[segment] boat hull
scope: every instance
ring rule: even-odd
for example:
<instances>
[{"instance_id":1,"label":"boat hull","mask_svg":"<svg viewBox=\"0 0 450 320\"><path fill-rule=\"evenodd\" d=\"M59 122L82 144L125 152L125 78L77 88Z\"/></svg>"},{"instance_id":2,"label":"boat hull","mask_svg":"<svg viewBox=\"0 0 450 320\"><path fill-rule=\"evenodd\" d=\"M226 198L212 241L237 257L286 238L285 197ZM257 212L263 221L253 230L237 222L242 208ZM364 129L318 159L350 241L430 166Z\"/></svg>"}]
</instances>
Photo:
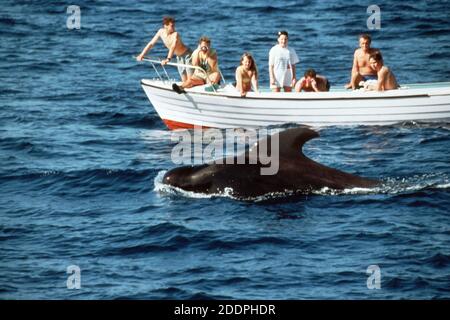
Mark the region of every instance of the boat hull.
<instances>
[{"instance_id":1,"label":"boat hull","mask_svg":"<svg viewBox=\"0 0 450 320\"><path fill-rule=\"evenodd\" d=\"M385 125L407 121L440 121L450 118L450 83L441 83L433 85L412 85L405 89L380 92L348 91L340 90L317 93L274 93L270 92L254 93L248 93L247 98L241 98L238 92L228 88L214 92L205 91L203 86L190 89L187 94L178 94L171 89L171 83L158 80L142 80L141 84L151 103L160 117L170 129L192 128L198 126L216 128L254 128L287 123L295 123L313 126L366 125Z\"/></svg>"}]
</instances>

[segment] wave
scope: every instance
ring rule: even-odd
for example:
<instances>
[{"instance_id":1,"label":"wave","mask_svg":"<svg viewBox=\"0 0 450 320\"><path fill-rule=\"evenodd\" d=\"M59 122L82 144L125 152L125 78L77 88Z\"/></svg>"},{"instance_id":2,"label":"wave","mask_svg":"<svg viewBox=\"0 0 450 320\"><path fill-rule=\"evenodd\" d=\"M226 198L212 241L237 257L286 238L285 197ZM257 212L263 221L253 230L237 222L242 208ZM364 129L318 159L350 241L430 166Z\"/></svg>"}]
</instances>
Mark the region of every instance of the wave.
<instances>
[{"instance_id":1,"label":"wave","mask_svg":"<svg viewBox=\"0 0 450 320\"><path fill-rule=\"evenodd\" d=\"M172 286L168 286L170 287L165 287L152 290L150 293L153 299L168 299L191 300L214 300L233 299L229 296L217 295L213 294L202 291L194 291L194 292ZM142 294L139 298L143 298Z\"/></svg>"},{"instance_id":2,"label":"wave","mask_svg":"<svg viewBox=\"0 0 450 320\"><path fill-rule=\"evenodd\" d=\"M448 52L435 52L428 55L427 58L432 59L450 59L450 53Z\"/></svg>"},{"instance_id":3,"label":"wave","mask_svg":"<svg viewBox=\"0 0 450 320\"><path fill-rule=\"evenodd\" d=\"M7 137L3 138L0 138L0 147L3 149L15 151L28 151L34 150L32 149L36 147L30 140L32 139L29 137ZM16 122L20 122L22 121L18 121Z\"/></svg>"},{"instance_id":4,"label":"wave","mask_svg":"<svg viewBox=\"0 0 450 320\"><path fill-rule=\"evenodd\" d=\"M280 11L285 11L286 9L285 7L281 6L282 7L277 7L270 5L266 6L247 7L239 6L237 9L241 10L242 12L257 13L262 13L260 14L269 13L274 13Z\"/></svg>"},{"instance_id":5,"label":"wave","mask_svg":"<svg viewBox=\"0 0 450 320\"><path fill-rule=\"evenodd\" d=\"M433 30L424 30L419 32L419 34L426 36L435 36L446 35L450 35L450 30L446 29L437 29Z\"/></svg>"},{"instance_id":6,"label":"wave","mask_svg":"<svg viewBox=\"0 0 450 320\"><path fill-rule=\"evenodd\" d=\"M0 95L14 95L19 94L27 92L26 91L18 89L6 88L5 88L0 91Z\"/></svg>"},{"instance_id":7,"label":"wave","mask_svg":"<svg viewBox=\"0 0 450 320\"><path fill-rule=\"evenodd\" d=\"M149 114L125 114L118 112L106 112L99 112L89 113L85 116L89 121L93 122L98 125L115 126L127 126L139 128L152 128L156 125L160 125L160 120L156 116Z\"/></svg>"},{"instance_id":8,"label":"wave","mask_svg":"<svg viewBox=\"0 0 450 320\"><path fill-rule=\"evenodd\" d=\"M418 175L411 177L385 178L380 186L372 188L355 188L340 190L331 189L326 187L318 191L315 191L314 194L323 195L354 195L377 194L388 194L393 195L405 193L410 193L425 190L448 189L450 186L450 179L448 175L440 173L435 173L431 174Z\"/></svg>"},{"instance_id":9,"label":"wave","mask_svg":"<svg viewBox=\"0 0 450 320\"><path fill-rule=\"evenodd\" d=\"M440 253L435 254L432 256L423 260L422 262L426 264L428 264L435 268L445 268L449 266L450 264L450 254L445 254L438 252Z\"/></svg>"},{"instance_id":10,"label":"wave","mask_svg":"<svg viewBox=\"0 0 450 320\"><path fill-rule=\"evenodd\" d=\"M103 37L119 38L123 39L127 39L133 31L131 30L126 30L122 32L113 31L109 30L101 30L99 31L94 31L95 33L95 35L99 35Z\"/></svg>"},{"instance_id":11,"label":"wave","mask_svg":"<svg viewBox=\"0 0 450 320\"><path fill-rule=\"evenodd\" d=\"M138 188L147 188L146 181L151 178L155 171L150 169L143 170L123 169L94 169L67 171L47 170L34 172L32 171L16 174L8 174L0 176L0 181L11 183L15 181L22 182L32 182L29 187L38 186L41 184L50 185L54 188L63 190L77 188L81 188L88 193L90 188L94 190L105 188L125 188L130 190Z\"/></svg>"},{"instance_id":12,"label":"wave","mask_svg":"<svg viewBox=\"0 0 450 320\"><path fill-rule=\"evenodd\" d=\"M14 26L16 24L16 20L12 18L6 17L1 17L0 20L0 25L10 26Z\"/></svg>"}]
</instances>

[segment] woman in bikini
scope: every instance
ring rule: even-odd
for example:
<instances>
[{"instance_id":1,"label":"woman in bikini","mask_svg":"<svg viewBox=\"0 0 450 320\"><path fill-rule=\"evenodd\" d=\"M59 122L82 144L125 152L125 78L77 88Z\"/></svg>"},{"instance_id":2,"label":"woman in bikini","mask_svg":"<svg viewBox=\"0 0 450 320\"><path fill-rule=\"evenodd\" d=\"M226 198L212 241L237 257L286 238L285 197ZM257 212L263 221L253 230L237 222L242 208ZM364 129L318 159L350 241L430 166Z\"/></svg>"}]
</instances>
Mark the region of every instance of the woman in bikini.
<instances>
[{"instance_id":1,"label":"woman in bikini","mask_svg":"<svg viewBox=\"0 0 450 320\"><path fill-rule=\"evenodd\" d=\"M254 91L258 93L258 73L256 65L254 59L250 53L244 53L241 58L240 62L240 66L236 70L236 88L240 91L241 97L245 97L247 92L251 91L253 86Z\"/></svg>"},{"instance_id":2,"label":"woman in bikini","mask_svg":"<svg viewBox=\"0 0 450 320\"><path fill-rule=\"evenodd\" d=\"M175 54L177 59L177 63L181 64L190 65L191 63L192 51L182 42L181 37L175 29L175 20L171 17L163 17L163 28L159 29L155 35L142 51L136 58L138 61L142 61L146 53L155 45L159 38L161 38L164 44L169 50L167 58L161 61L161 64L164 65L171 61L171 60ZM191 68L179 66L178 71L183 81L186 81L192 73L192 69Z\"/></svg>"}]
</instances>

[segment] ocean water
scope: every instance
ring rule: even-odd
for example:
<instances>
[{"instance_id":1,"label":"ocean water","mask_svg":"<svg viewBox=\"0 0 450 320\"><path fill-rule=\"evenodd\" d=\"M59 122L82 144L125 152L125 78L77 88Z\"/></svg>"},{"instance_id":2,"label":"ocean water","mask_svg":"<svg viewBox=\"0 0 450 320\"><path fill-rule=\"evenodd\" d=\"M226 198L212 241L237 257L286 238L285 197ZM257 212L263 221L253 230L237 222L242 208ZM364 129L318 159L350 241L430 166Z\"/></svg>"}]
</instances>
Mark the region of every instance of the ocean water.
<instances>
[{"instance_id":1,"label":"ocean water","mask_svg":"<svg viewBox=\"0 0 450 320\"><path fill-rule=\"evenodd\" d=\"M267 56L279 30L286 29L301 60L298 75L311 67L328 76L332 84L342 86L348 79L358 33L367 32L367 6L374 3L362 1L255 1L249 2L217 0L213 2L155 1L126 2L118 1L3 1L0 16L1 41L0 46L0 231L0 299L450 299L450 170L449 165L450 123L400 123L393 126L320 128L321 137L308 142L303 149L310 158L332 167L384 181L380 188L368 191L352 190L342 193L326 192L298 197L284 197L268 201L237 201L227 197L200 197L165 190L160 184L162 173L176 166L169 157L175 143L140 88L139 79L155 77L149 66L133 60L160 25L162 15L174 15L184 42L192 47L203 33L211 37L226 79L231 79L243 51L252 51L260 69L262 85L268 85ZM374 47L380 48L400 83L450 81L450 1L378 1L381 11L381 30L371 31ZM73 3L81 8L81 30L68 30L66 8ZM81 268L80 289L67 289L67 268L73 264ZM367 289L368 266L379 266L381 289ZM155 57L167 54L161 43L153 50Z\"/></svg>"}]
</instances>

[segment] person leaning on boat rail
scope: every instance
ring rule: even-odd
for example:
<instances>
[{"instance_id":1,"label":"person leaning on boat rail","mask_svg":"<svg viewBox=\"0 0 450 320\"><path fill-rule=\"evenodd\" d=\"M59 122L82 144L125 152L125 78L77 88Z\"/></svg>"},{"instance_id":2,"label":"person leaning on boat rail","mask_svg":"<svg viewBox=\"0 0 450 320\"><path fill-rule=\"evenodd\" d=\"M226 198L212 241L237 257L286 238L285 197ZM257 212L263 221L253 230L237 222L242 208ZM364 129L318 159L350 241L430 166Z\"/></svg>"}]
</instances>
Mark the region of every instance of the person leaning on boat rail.
<instances>
[{"instance_id":1,"label":"person leaning on boat rail","mask_svg":"<svg viewBox=\"0 0 450 320\"><path fill-rule=\"evenodd\" d=\"M258 72L256 64L254 59L250 53L246 52L242 56L240 62L240 66L236 70L235 74L236 80L236 89L241 93L241 97L245 97L247 92L251 91L253 85L253 90L258 93Z\"/></svg>"},{"instance_id":2,"label":"person leaning on boat rail","mask_svg":"<svg viewBox=\"0 0 450 320\"><path fill-rule=\"evenodd\" d=\"M360 88L359 83L362 81L373 80L377 80L377 73L370 67L369 62L369 56L381 50L375 48L371 48L371 36L367 34L361 34L359 37L359 44L360 48L356 49L354 53L354 56L350 82L344 87L349 90L350 88L354 90Z\"/></svg>"},{"instance_id":3,"label":"person leaning on boat rail","mask_svg":"<svg viewBox=\"0 0 450 320\"><path fill-rule=\"evenodd\" d=\"M195 70L191 77L190 77L180 85L173 83L172 88L178 93L184 93L184 89L209 83L214 86L219 84L221 75L219 70L217 53L215 49L211 48L211 40L207 37L204 36L200 38L198 48L193 52L192 57L192 65L200 67L203 71L196 69Z\"/></svg>"},{"instance_id":4,"label":"person leaning on boat rail","mask_svg":"<svg viewBox=\"0 0 450 320\"><path fill-rule=\"evenodd\" d=\"M398 89L399 87L395 76L392 71L388 67L384 65L382 54L378 52L371 55L369 59L370 66L377 74L378 79L372 83L372 81L366 81L364 85L364 90L375 91L381 91Z\"/></svg>"},{"instance_id":5,"label":"person leaning on boat rail","mask_svg":"<svg viewBox=\"0 0 450 320\"><path fill-rule=\"evenodd\" d=\"M316 71L313 69L309 69L304 73L304 77L299 80L295 86L295 91L298 92L304 91L309 92L322 92L329 91L330 87L330 84L327 78L324 76L316 74Z\"/></svg>"},{"instance_id":6,"label":"person leaning on boat rail","mask_svg":"<svg viewBox=\"0 0 450 320\"><path fill-rule=\"evenodd\" d=\"M175 19L171 17L163 17L163 27L158 30L152 39L146 46L142 51L136 58L138 61L142 61L144 57L148 52L157 42L160 37L164 44L169 50L167 58L161 61L161 64L164 65L171 61L171 60L175 54L178 63L181 64L190 65L191 61L192 50L188 47L182 42L180 34L175 30ZM186 81L193 72L191 68L179 66L178 71L181 77L182 81Z\"/></svg>"},{"instance_id":7,"label":"person leaning on boat rail","mask_svg":"<svg viewBox=\"0 0 450 320\"><path fill-rule=\"evenodd\" d=\"M272 47L269 53L269 65L270 87L275 92L280 92L282 86L285 92L290 92L295 84L296 82L296 68L295 66L299 61L296 51L292 48L288 47L288 31L280 31L278 34L278 44Z\"/></svg>"}]
</instances>

